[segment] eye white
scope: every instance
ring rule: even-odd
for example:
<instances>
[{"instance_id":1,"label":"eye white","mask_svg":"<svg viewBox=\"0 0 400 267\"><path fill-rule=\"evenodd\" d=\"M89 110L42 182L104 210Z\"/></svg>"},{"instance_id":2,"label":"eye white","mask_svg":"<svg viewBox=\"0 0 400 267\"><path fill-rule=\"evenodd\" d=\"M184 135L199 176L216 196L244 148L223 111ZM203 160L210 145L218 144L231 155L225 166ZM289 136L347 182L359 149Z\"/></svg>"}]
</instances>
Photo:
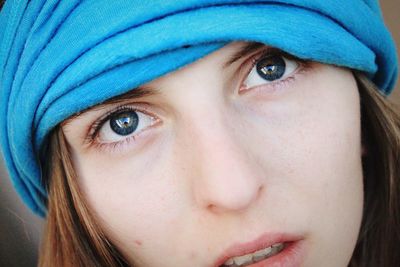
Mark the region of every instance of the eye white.
<instances>
[{"instance_id":1,"label":"eye white","mask_svg":"<svg viewBox=\"0 0 400 267\"><path fill-rule=\"evenodd\" d=\"M282 77L276 80L272 81L268 81L264 79L258 74L257 69L257 64L255 64L243 84L247 87L245 88L250 88L264 84L273 83L275 82L286 78L295 72L299 66L299 63L293 60L290 60L284 57L280 57L284 60L285 64L285 71Z\"/></svg>"},{"instance_id":2,"label":"eye white","mask_svg":"<svg viewBox=\"0 0 400 267\"><path fill-rule=\"evenodd\" d=\"M155 120L155 118L149 115L139 111L135 111L138 117L138 123L137 127L131 134L127 135L120 135L115 132L111 127L110 122L110 120L107 120L100 129L98 134L98 138L100 142L105 143L111 143L121 141L137 134L141 131L154 124Z\"/></svg>"}]
</instances>

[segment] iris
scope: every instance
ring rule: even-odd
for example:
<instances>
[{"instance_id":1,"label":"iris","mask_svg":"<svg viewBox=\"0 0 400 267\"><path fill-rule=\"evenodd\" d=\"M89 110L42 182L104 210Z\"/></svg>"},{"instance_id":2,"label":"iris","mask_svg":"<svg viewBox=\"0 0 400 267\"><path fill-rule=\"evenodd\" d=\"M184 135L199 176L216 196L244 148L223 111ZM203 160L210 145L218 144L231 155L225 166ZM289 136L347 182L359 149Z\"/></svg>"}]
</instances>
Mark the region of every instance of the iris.
<instances>
[{"instance_id":1,"label":"iris","mask_svg":"<svg viewBox=\"0 0 400 267\"><path fill-rule=\"evenodd\" d=\"M110 126L111 128L116 134L124 136L128 135L134 132L138 126L139 119L137 113L134 111L124 111L113 115L110 119Z\"/></svg>"},{"instance_id":2,"label":"iris","mask_svg":"<svg viewBox=\"0 0 400 267\"><path fill-rule=\"evenodd\" d=\"M281 56L277 55L273 55L263 58L257 62L256 67L257 73L264 79L268 81L273 81L281 78L285 74L286 66L284 59Z\"/></svg>"}]
</instances>

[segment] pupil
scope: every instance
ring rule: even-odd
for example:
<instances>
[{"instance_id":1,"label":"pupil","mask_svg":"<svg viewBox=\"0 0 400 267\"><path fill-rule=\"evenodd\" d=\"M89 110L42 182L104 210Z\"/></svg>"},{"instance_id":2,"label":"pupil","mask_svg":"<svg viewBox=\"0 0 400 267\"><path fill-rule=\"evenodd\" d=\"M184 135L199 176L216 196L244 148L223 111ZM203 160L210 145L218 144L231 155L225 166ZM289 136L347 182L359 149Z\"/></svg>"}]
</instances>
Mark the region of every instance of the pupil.
<instances>
[{"instance_id":1,"label":"pupil","mask_svg":"<svg viewBox=\"0 0 400 267\"><path fill-rule=\"evenodd\" d=\"M273 56L269 56L262 59L258 62L256 66L257 72L262 78L268 81L273 81L281 78L284 74L286 69L286 65L284 60L281 56L277 56L275 55Z\"/></svg>"},{"instance_id":2,"label":"pupil","mask_svg":"<svg viewBox=\"0 0 400 267\"><path fill-rule=\"evenodd\" d=\"M116 134L124 136L128 135L134 132L136 129L138 125L138 116L136 112L132 111L123 111L123 112L113 115L110 119L110 126L111 128Z\"/></svg>"}]
</instances>

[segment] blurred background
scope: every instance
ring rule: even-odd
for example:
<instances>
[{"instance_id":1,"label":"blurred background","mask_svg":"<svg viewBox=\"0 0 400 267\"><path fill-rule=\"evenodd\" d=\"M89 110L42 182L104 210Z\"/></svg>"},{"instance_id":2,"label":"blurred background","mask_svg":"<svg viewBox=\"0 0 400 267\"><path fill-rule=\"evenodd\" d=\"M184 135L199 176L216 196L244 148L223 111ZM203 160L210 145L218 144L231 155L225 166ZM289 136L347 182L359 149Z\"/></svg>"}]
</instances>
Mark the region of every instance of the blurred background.
<instances>
[{"instance_id":1,"label":"blurred background","mask_svg":"<svg viewBox=\"0 0 400 267\"><path fill-rule=\"evenodd\" d=\"M3 166L3 163L0 158L0 266L9 267L23 267L36 266L38 250L40 243L40 237L42 233L43 224L43 220L32 214L22 203L13 189ZM397 50L400 51L400 20L399 16L400 4L400 0L380 0L382 7L386 23L390 29L397 44ZM390 100L400 105L400 87L398 82L394 91L390 97ZM0 0L0 6L2 1Z\"/></svg>"}]
</instances>

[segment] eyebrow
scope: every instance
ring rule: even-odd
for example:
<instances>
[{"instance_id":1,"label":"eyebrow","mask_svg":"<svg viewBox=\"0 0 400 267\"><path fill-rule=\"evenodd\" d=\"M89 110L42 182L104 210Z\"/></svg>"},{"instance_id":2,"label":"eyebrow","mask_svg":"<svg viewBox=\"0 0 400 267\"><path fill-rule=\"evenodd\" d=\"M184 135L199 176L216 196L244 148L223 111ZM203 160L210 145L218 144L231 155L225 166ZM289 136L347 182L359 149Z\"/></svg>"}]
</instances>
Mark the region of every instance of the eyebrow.
<instances>
[{"instance_id":1,"label":"eyebrow","mask_svg":"<svg viewBox=\"0 0 400 267\"><path fill-rule=\"evenodd\" d=\"M158 89L143 85L138 87L137 87L121 95L116 96L109 99L95 106L97 108L107 105L115 104L138 98L160 94L160 92Z\"/></svg>"},{"instance_id":2,"label":"eyebrow","mask_svg":"<svg viewBox=\"0 0 400 267\"><path fill-rule=\"evenodd\" d=\"M266 46L265 44L257 42L251 42L249 43L248 43L241 48L228 59L228 60L223 66L224 69L227 68L234 63L240 59L260 49L261 48Z\"/></svg>"}]
</instances>

